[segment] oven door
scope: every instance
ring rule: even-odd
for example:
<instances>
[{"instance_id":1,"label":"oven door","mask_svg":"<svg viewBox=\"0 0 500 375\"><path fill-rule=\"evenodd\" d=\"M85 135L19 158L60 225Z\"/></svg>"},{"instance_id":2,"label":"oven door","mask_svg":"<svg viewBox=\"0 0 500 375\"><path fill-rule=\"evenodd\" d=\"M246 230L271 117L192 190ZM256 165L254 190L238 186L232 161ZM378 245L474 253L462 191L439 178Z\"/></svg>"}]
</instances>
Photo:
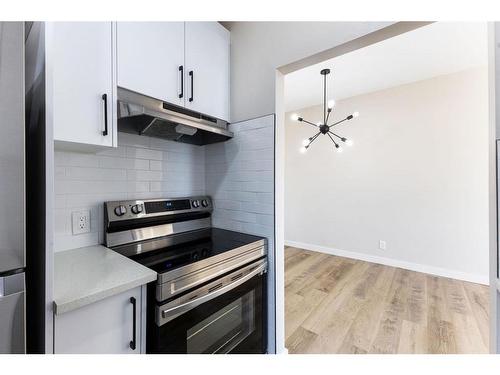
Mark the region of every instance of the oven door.
<instances>
[{"instance_id":1,"label":"oven door","mask_svg":"<svg viewBox=\"0 0 500 375\"><path fill-rule=\"evenodd\" d=\"M266 270L267 264L264 259L244 267L176 299L155 307L155 322L148 318L147 352L154 353L200 354L233 353L265 353L266 349L265 321L266 313L264 304L266 280Z\"/></svg>"}]
</instances>

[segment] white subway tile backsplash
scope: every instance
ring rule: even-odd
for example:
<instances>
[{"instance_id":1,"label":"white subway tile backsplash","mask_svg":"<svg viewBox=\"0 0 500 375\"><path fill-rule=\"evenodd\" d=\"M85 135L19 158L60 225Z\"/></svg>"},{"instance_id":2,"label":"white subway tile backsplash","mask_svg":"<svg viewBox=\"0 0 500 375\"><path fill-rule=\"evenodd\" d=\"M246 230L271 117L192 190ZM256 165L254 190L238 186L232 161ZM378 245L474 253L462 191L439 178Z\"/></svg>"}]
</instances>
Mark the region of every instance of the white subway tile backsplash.
<instances>
[{"instance_id":1,"label":"white subway tile backsplash","mask_svg":"<svg viewBox=\"0 0 500 375\"><path fill-rule=\"evenodd\" d=\"M62 166L69 166L92 167L98 167L98 156L94 154L89 154L66 152L56 152L54 156L55 162L55 167Z\"/></svg>"},{"instance_id":2,"label":"white subway tile backsplash","mask_svg":"<svg viewBox=\"0 0 500 375\"><path fill-rule=\"evenodd\" d=\"M82 247L94 245L99 243L99 235L97 231L96 232L92 232L78 235L74 236L70 234L68 235L58 235L57 232L54 239L55 245L55 251L60 251Z\"/></svg>"},{"instance_id":3,"label":"white subway tile backsplash","mask_svg":"<svg viewBox=\"0 0 500 375\"><path fill-rule=\"evenodd\" d=\"M126 147L119 147L115 148L110 148L97 152L98 157L99 156L106 156L124 158L126 157ZM123 133L118 133L121 134Z\"/></svg>"},{"instance_id":4,"label":"white subway tile backsplash","mask_svg":"<svg viewBox=\"0 0 500 375\"><path fill-rule=\"evenodd\" d=\"M235 132L235 138L226 142L209 145L205 147L206 179L207 194L212 196L214 203L214 211L212 217L214 226L230 230L234 230L267 237L269 246L269 252L273 253L274 233L274 114L256 119L245 121L231 125L231 131Z\"/></svg>"},{"instance_id":5,"label":"white subway tile backsplash","mask_svg":"<svg viewBox=\"0 0 500 375\"><path fill-rule=\"evenodd\" d=\"M176 197L205 194L205 157L204 146L197 146L123 133L118 133L118 148L104 150L94 154L86 154L62 151L55 151L55 251L91 245L103 242L103 202L115 200L156 198L161 197ZM71 211L89 209L91 213L91 234L71 235ZM171 161L167 162L163 156L169 157Z\"/></svg>"},{"instance_id":6,"label":"white subway tile backsplash","mask_svg":"<svg viewBox=\"0 0 500 375\"><path fill-rule=\"evenodd\" d=\"M127 191L123 181L88 181L66 180L56 180L54 188L56 194L80 194L113 193L117 193Z\"/></svg>"},{"instance_id":7,"label":"white subway tile backsplash","mask_svg":"<svg viewBox=\"0 0 500 375\"><path fill-rule=\"evenodd\" d=\"M127 178L128 180L137 181L162 181L163 179L163 173L160 171L138 170L128 170L127 173Z\"/></svg>"},{"instance_id":8,"label":"white subway tile backsplash","mask_svg":"<svg viewBox=\"0 0 500 375\"><path fill-rule=\"evenodd\" d=\"M99 168L126 169L150 170L150 161L145 159L135 159L131 158L117 157L101 156L99 159Z\"/></svg>"},{"instance_id":9,"label":"white subway tile backsplash","mask_svg":"<svg viewBox=\"0 0 500 375\"><path fill-rule=\"evenodd\" d=\"M274 205L270 204L269 204L243 202L241 204L241 209L245 211L255 213L272 215L274 212Z\"/></svg>"},{"instance_id":10,"label":"white subway tile backsplash","mask_svg":"<svg viewBox=\"0 0 500 375\"><path fill-rule=\"evenodd\" d=\"M142 148L150 148L150 138L148 137L137 136L137 135L125 133L118 133L118 145L121 146L130 146Z\"/></svg>"},{"instance_id":11,"label":"white subway tile backsplash","mask_svg":"<svg viewBox=\"0 0 500 375\"><path fill-rule=\"evenodd\" d=\"M150 182L148 181L128 181L126 184L128 193L149 192L150 190Z\"/></svg>"},{"instance_id":12,"label":"white subway tile backsplash","mask_svg":"<svg viewBox=\"0 0 500 375\"><path fill-rule=\"evenodd\" d=\"M273 158L268 160L242 160L240 163L240 169L243 171L273 171L274 169L274 162Z\"/></svg>"},{"instance_id":13,"label":"white subway tile backsplash","mask_svg":"<svg viewBox=\"0 0 500 375\"><path fill-rule=\"evenodd\" d=\"M61 179L73 180L96 181L106 181L110 180L115 181L125 181L127 175L125 170L118 169L98 168L76 167L66 167L66 173L64 177L61 177Z\"/></svg>"},{"instance_id":14,"label":"white subway tile backsplash","mask_svg":"<svg viewBox=\"0 0 500 375\"><path fill-rule=\"evenodd\" d=\"M225 200L219 199L214 202L214 205L215 209L237 210L241 210L242 206L242 202L235 201L229 200Z\"/></svg>"},{"instance_id":15,"label":"white subway tile backsplash","mask_svg":"<svg viewBox=\"0 0 500 375\"><path fill-rule=\"evenodd\" d=\"M274 205L274 192L262 192L256 194L257 201L261 203L270 204Z\"/></svg>"},{"instance_id":16,"label":"white subway tile backsplash","mask_svg":"<svg viewBox=\"0 0 500 375\"><path fill-rule=\"evenodd\" d=\"M131 158L144 159L159 160L163 160L163 151L141 148L131 147L127 147L126 149L126 153L127 157Z\"/></svg>"},{"instance_id":17,"label":"white subway tile backsplash","mask_svg":"<svg viewBox=\"0 0 500 375\"><path fill-rule=\"evenodd\" d=\"M163 166L162 161L152 160L150 160L149 163L149 169L153 171L158 171L162 170Z\"/></svg>"},{"instance_id":18,"label":"white subway tile backsplash","mask_svg":"<svg viewBox=\"0 0 500 375\"><path fill-rule=\"evenodd\" d=\"M55 239L56 251L101 243L103 239L103 202L112 200L141 199L164 197L180 197L206 194L212 196L214 202L213 225L217 227L264 236L268 237L269 249L273 252L274 228L274 115L230 125L236 137L226 142L203 146L198 146L129 134L119 133L117 148L104 150L94 154L85 154L61 151L55 151ZM91 215L91 233L72 236L71 231L71 211L89 208Z\"/></svg>"},{"instance_id":19,"label":"white subway tile backsplash","mask_svg":"<svg viewBox=\"0 0 500 375\"><path fill-rule=\"evenodd\" d=\"M271 214L262 215L260 214L256 215L256 220L257 224L263 225L269 227L274 225L274 212Z\"/></svg>"},{"instance_id":20,"label":"white subway tile backsplash","mask_svg":"<svg viewBox=\"0 0 500 375\"><path fill-rule=\"evenodd\" d=\"M76 209L82 209L94 206L98 202L127 199L127 192L111 193L101 193L89 194L72 194L66 196L66 207Z\"/></svg>"}]
</instances>

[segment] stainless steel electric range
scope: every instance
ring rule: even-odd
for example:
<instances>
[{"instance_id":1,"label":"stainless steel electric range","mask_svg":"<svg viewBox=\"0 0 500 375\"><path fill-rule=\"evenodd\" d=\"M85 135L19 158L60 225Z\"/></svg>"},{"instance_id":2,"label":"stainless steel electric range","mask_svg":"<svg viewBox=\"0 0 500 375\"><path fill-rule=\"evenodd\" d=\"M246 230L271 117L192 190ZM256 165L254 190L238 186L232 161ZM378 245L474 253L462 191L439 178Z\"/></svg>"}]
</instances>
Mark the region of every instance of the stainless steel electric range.
<instances>
[{"instance_id":1,"label":"stainless steel electric range","mask_svg":"<svg viewBox=\"0 0 500 375\"><path fill-rule=\"evenodd\" d=\"M212 201L208 196L184 198L118 201L104 203L105 240L106 246L158 272L157 281L148 285L147 314L147 353L266 353L266 302L267 247L265 238L211 227Z\"/></svg>"}]
</instances>

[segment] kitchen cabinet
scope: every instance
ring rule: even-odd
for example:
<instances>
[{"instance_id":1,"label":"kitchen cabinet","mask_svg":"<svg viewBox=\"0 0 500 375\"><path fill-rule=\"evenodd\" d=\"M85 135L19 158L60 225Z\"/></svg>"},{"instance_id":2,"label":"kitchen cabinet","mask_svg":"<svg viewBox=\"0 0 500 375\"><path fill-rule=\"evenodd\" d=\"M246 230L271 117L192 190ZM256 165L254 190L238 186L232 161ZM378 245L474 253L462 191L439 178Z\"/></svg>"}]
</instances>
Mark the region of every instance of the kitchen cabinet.
<instances>
[{"instance_id":1,"label":"kitchen cabinet","mask_svg":"<svg viewBox=\"0 0 500 375\"><path fill-rule=\"evenodd\" d=\"M187 92L186 107L193 110L225 120L229 120L229 68L230 34L224 27L217 22L185 22L185 59L187 78Z\"/></svg>"},{"instance_id":2,"label":"kitchen cabinet","mask_svg":"<svg viewBox=\"0 0 500 375\"><path fill-rule=\"evenodd\" d=\"M66 353L79 354L116 354L125 353L134 354L145 353L145 329L146 287L137 287L125 292L62 314L55 314L54 319L54 350L56 354ZM135 329L135 349L131 348L131 344L134 340L134 327ZM130 298L135 298L135 314L133 304Z\"/></svg>"},{"instance_id":3,"label":"kitchen cabinet","mask_svg":"<svg viewBox=\"0 0 500 375\"><path fill-rule=\"evenodd\" d=\"M117 78L118 86L175 104L183 106L184 102L181 85L183 79L184 53L184 22L117 22L117 45L118 73Z\"/></svg>"},{"instance_id":4,"label":"kitchen cabinet","mask_svg":"<svg viewBox=\"0 0 500 375\"><path fill-rule=\"evenodd\" d=\"M116 26L113 22L47 22L46 27L46 55L47 119L53 123L55 147L75 149L93 149L101 147L112 147L117 145L116 122L116 46L115 42Z\"/></svg>"},{"instance_id":5,"label":"kitchen cabinet","mask_svg":"<svg viewBox=\"0 0 500 375\"><path fill-rule=\"evenodd\" d=\"M230 32L217 22L117 22L117 56L118 86L217 118L229 121L229 72Z\"/></svg>"}]
</instances>

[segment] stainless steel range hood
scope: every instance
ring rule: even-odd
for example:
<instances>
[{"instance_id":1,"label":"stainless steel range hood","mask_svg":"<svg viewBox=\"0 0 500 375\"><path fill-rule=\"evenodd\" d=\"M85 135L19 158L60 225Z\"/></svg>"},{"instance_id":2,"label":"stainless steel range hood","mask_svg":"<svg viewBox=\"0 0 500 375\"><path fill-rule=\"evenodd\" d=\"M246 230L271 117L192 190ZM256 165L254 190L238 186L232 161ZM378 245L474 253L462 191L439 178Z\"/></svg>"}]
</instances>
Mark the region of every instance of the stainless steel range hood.
<instances>
[{"instance_id":1,"label":"stainless steel range hood","mask_svg":"<svg viewBox=\"0 0 500 375\"><path fill-rule=\"evenodd\" d=\"M233 133L227 130L228 122L201 114L182 107L177 106L128 90L118 87L118 131L160 138L198 145L202 145L226 141L233 137Z\"/></svg>"}]
</instances>

